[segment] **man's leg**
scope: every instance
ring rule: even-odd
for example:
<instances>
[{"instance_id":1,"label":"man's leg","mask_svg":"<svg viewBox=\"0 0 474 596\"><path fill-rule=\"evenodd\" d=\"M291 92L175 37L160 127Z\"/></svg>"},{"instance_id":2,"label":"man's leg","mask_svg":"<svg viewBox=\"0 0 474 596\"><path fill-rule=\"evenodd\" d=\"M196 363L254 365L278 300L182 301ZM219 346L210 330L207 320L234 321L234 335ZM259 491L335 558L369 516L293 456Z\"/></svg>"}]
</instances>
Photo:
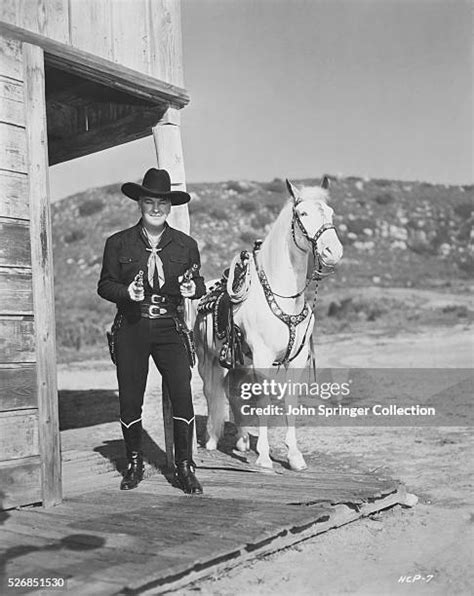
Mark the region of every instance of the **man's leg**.
<instances>
[{"instance_id":1,"label":"man's leg","mask_svg":"<svg viewBox=\"0 0 474 596\"><path fill-rule=\"evenodd\" d=\"M142 406L148 371L149 351L149 335L148 320L140 319L137 323L131 323L125 322L118 332L116 353L117 363L117 375L119 387L120 415L120 420L127 453L128 468L120 486L121 490L129 490L136 487L143 477L142 432Z\"/></svg>"},{"instance_id":2,"label":"man's leg","mask_svg":"<svg viewBox=\"0 0 474 596\"><path fill-rule=\"evenodd\" d=\"M194 414L191 390L191 371L185 346L181 337L178 333L172 319L158 320L153 337L151 352L152 356L159 371L168 387L173 411L173 422L175 453L176 475L177 482L187 494L202 494L202 488L195 475L195 464L192 458L193 435L194 427Z\"/></svg>"}]
</instances>

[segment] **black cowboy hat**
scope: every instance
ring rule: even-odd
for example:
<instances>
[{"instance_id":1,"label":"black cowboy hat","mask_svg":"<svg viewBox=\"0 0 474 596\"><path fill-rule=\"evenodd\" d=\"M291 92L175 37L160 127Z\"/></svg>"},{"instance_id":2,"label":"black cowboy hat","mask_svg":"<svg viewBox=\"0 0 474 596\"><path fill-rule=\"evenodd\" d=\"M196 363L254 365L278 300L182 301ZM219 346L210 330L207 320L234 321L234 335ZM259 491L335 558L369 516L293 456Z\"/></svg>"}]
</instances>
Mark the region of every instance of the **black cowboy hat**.
<instances>
[{"instance_id":1,"label":"black cowboy hat","mask_svg":"<svg viewBox=\"0 0 474 596\"><path fill-rule=\"evenodd\" d=\"M135 183L129 182L122 185L121 189L124 194L137 202L142 196L160 197L165 198L170 200L172 205L181 205L189 202L191 197L187 192L171 190L171 182L169 173L165 170L161 169L151 168L145 174L143 180L142 185Z\"/></svg>"}]
</instances>

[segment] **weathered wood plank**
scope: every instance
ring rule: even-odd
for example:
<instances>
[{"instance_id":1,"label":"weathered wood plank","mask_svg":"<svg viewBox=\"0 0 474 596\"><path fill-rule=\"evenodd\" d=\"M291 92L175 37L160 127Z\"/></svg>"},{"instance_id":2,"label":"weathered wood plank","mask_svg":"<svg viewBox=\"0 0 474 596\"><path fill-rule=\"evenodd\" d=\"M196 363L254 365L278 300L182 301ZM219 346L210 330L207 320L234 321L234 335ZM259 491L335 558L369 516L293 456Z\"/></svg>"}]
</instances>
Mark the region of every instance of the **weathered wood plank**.
<instances>
[{"instance_id":1,"label":"weathered wood plank","mask_svg":"<svg viewBox=\"0 0 474 596\"><path fill-rule=\"evenodd\" d=\"M183 86L183 70L181 24L180 2L173 0L149 0L149 8L150 12L148 21L150 32L150 74L168 82L179 86Z\"/></svg>"},{"instance_id":2,"label":"weathered wood plank","mask_svg":"<svg viewBox=\"0 0 474 596\"><path fill-rule=\"evenodd\" d=\"M36 372L34 363L25 365L18 364L14 365L0 365L0 392L1 396L0 411L37 408L37 402Z\"/></svg>"},{"instance_id":3,"label":"weathered wood plank","mask_svg":"<svg viewBox=\"0 0 474 596\"><path fill-rule=\"evenodd\" d=\"M3 495L0 504L0 509L7 509L22 505L39 502L41 498L40 463L40 457L36 456L22 460L14 460L6 462L0 462L0 483Z\"/></svg>"},{"instance_id":4,"label":"weathered wood plank","mask_svg":"<svg viewBox=\"0 0 474 596\"><path fill-rule=\"evenodd\" d=\"M5 171L0 171L0 217L4 217L22 219L29 220L28 190L28 179L26 174L22 174Z\"/></svg>"},{"instance_id":5,"label":"weathered wood plank","mask_svg":"<svg viewBox=\"0 0 474 596\"><path fill-rule=\"evenodd\" d=\"M18 4L17 5L17 0L3 0L0 4L0 20L15 24L16 24L17 20L17 12L18 12L17 8Z\"/></svg>"},{"instance_id":6,"label":"weathered wood plank","mask_svg":"<svg viewBox=\"0 0 474 596\"><path fill-rule=\"evenodd\" d=\"M45 13L45 16L39 32L47 37L66 44L70 43L69 34L69 4L68 0L36 0L28 0L34 2L38 5L38 16L40 20ZM90 22L90 27L94 28L94 23Z\"/></svg>"},{"instance_id":7,"label":"weathered wood plank","mask_svg":"<svg viewBox=\"0 0 474 596\"><path fill-rule=\"evenodd\" d=\"M26 29L36 33L40 33L58 41L67 43L69 39L69 31L68 4L67 0L3 0L0 4L0 20Z\"/></svg>"},{"instance_id":8,"label":"weathered wood plank","mask_svg":"<svg viewBox=\"0 0 474 596\"><path fill-rule=\"evenodd\" d=\"M163 113L164 108L157 107L153 109L137 109L136 113L116 121L88 131L60 140L54 140L49 143L49 164L52 165L99 151L148 136L152 134L152 126Z\"/></svg>"},{"instance_id":9,"label":"weathered wood plank","mask_svg":"<svg viewBox=\"0 0 474 596\"><path fill-rule=\"evenodd\" d=\"M183 107L189 103L189 93L184 89L160 80L144 73L140 73L134 70L71 46L63 44L10 24L0 22L0 32L19 40L39 46L47 53L47 64L96 82L121 90L133 96L159 103L166 102L177 108Z\"/></svg>"},{"instance_id":10,"label":"weathered wood plank","mask_svg":"<svg viewBox=\"0 0 474 596\"><path fill-rule=\"evenodd\" d=\"M262 477L262 484L267 488L273 487L271 498L264 502L257 500L261 487L255 482L239 494L239 498L222 499L220 486L215 496L208 492L198 499L190 499L178 494L163 495L153 487L149 494L141 492L145 481L133 495L114 490L99 491L75 498L47 511L39 509L12 512L4 525L7 545L23 544L28 532L34 529L35 543L39 548L21 560L23 570L34 576L34 570L55 569L59 575L74 577L74 592L86 594L95 589L95 582L113 581L120 585L123 591L168 590L188 583L198 575L219 569L221 565L229 566L285 547L403 501L402 490L380 500L372 499L360 508L318 506L296 507L283 504L286 498L297 502L303 485L310 492L313 480L311 474L291 485L291 476L245 474L205 470L205 474L218 478L229 475L234 485L241 476ZM53 542L65 547L52 549L53 558L46 557L47 549L40 546ZM356 474L357 483L364 477L373 483L374 475ZM353 474L342 472L342 478L351 481ZM77 561L71 559L71 550L78 554ZM285 488L283 499L280 490L282 480ZM382 478L381 485L389 480ZM340 484L333 478L332 484Z\"/></svg>"},{"instance_id":11,"label":"weathered wood plank","mask_svg":"<svg viewBox=\"0 0 474 596\"><path fill-rule=\"evenodd\" d=\"M113 60L112 35L112 20L111 16L112 4L110 0L102 0L98 2L95 0L76 0L70 3L70 18L71 44L76 47L109 60ZM91 35L91 24L93 24L94 31L94 35Z\"/></svg>"},{"instance_id":12,"label":"weathered wood plank","mask_svg":"<svg viewBox=\"0 0 474 596\"><path fill-rule=\"evenodd\" d=\"M0 169L23 173L26 173L26 137L24 128L18 127L4 122L0 122Z\"/></svg>"},{"instance_id":13,"label":"weathered wood plank","mask_svg":"<svg viewBox=\"0 0 474 596\"><path fill-rule=\"evenodd\" d=\"M37 376L41 460L42 464L42 496L44 506L51 506L61 501L61 467L56 362L56 340L54 294L54 279L52 245L51 214L49 191L44 67L43 50L30 44L23 44L23 52L27 133L31 246L33 282L33 295L35 319Z\"/></svg>"},{"instance_id":14,"label":"weathered wood plank","mask_svg":"<svg viewBox=\"0 0 474 596\"><path fill-rule=\"evenodd\" d=\"M0 317L0 363L18 363L35 362L34 321L30 318L26 318Z\"/></svg>"},{"instance_id":15,"label":"weathered wood plank","mask_svg":"<svg viewBox=\"0 0 474 596\"><path fill-rule=\"evenodd\" d=\"M0 451L0 461L6 461L39 455L38 430L38 417L37 410L21 410L10 412L0 412L0 434L2 447Z\"/></svg>"},{"instance_id":16,"label":"weathered wood plank","mask_svg":"<svg viewBox=\"0 0 474 596\"><path fill-rule=\"evenodd\" d=\"M112 3L112 31L113 61L148 75L150 58L149 53L149 30L147 20L147 0L122 0L124 1Z\"/></svg>"},{"instance_id":17,"label":"weathered wood plank","mask_svg":"<svg viewBox=\"0 0 474 596\"><path fill-rule=\"evenodd\" d=\"M3 219L0 223L0 266L9 267L31 267L30 239L30 232L27 223L12 222L8 222Z\"/></svg>"},{"instance_id":18,"label":"weathered wood plank","mask_svg":"<svg viewBox=\"0 0 474 596\"><path fill-rule=\"evenodd\" d=\"M0 75L19 81L23 81L21 42L17 40L6 37L0 37ZM4 2L0 2L0 10L4 11L8 10L8 5ZM3 13L1 20L3 20Z\"/></svg>"},{"instance_id":19,"label":"weathered wood plank","mask_svg":"<svg viewBox=\"0 0 474 596\"><path fill-rule=\"evenodd\" d=\"M32 287L32 277L31 270L16 268L6 268L0 267L0 314L10 314L33 315Z\"/></svg>"},{"instance_id":20,"label":"weathered wood plank","mask_svg":"<svg viewBox=\"0 0 474 596\"><path fill-rule=\"evenodd\" d=\"M19 126L24 126L24 121L23 88L22 83L3 77L0 73L0 121L5 123L12 124Z\"/></svg>"}]
</instances>

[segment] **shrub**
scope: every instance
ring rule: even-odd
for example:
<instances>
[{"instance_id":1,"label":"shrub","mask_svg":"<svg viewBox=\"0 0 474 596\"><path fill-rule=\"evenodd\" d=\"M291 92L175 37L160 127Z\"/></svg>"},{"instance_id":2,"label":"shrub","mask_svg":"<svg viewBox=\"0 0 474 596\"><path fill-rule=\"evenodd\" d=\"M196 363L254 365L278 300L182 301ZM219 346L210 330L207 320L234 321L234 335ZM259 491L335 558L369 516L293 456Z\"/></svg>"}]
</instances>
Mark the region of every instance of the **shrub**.
<instances>
[{"instance_id":1,"label":"shrub","mask_svg":"<svg viewBox=\"0 0 474 596\"><path fill-rule=\"evenodd\" d=\"M414 252L421 255L431 255L433 256L437 254L437 247L432 245L432 243L425 237L419 234L414 234L409 236L409 241L408 239L406 243L408 248Z\"/></svg>"},{"instance_id":2,"label":"shrub","mask_svg":"<svg viewBox=\"0 0 474 596\"><path fill-rule=\"evenodd\" d=\"M263 189L269 192L280 193L285 193L286 191L286 184L282 179L278 178L274 178L271 182L266 183L262 183L262 185L261 185Z\"/></svg>"},{"instance_id":3,"label":"shrub","mask_svg":"<svg viewBox=\"0 0 474 596\"><path fill-rule=\"evenodd\" d=\"M474 204L471 202L465 202L460 204L459 204L454 207L454 211L457 215L463 219L469 219L472 215L474 211Z\"/></svg>"},{"instance_id":4,"label":"shrub","mask_svg":"<svg viewBox=\"0 0 474 596\"><path fill-rule=\"evenodd\" d=\"M78 211L80 216L89 216L98 213L103 210L105 206L101 199L97 198L92 198L87 200L80 204Z\"/></svg>"},{"instance_id":5,"label":"shrub","mask_svg":"<svg viewBox=\"0 0 474 596\"><path fill-rule=\"evenodd\" d=\"M443 244L450 244L451 240L448 228L444 227L439 227L436 231L432 239L431 240L431 244L436 251Z\"/></svg>"},{"instance_id":6,"label":"shrub","mask_svg":"<svg viewBox=\"0 0 474 596\"><path fill-rule=\"evenodd\" d=\"M346 223L347 227L347 231L357 235L361 235L364 233L364 229L372 229L373 225L373 221L369 219L365 218L357 218L353 220L348 220Z\"/></svg>"},{"instance_id":7,"label":"shrub","mask_svg":"<svg viewBox=\"0 0 474 596\"><path fill-rule=\"evenodd\" d=\"M452 305L447 305L441 309L444 314L453 314L458 317L462 318L467 317L469 316L469 312L468 308L464 305L460 305L450 304Z\"/></svg>"},{"instance_id":8,"label":"shrub","mask_svg":"<svg viewBox=\"0 0 474 596\"><path fill-rule=\"evenodd\" d=\"M383 187L391 186L392 182L391 180L383 179L374 179L373 182L376 186Z\"/></svg>"},{"instance_id":9,"label":"shrub","mask_svg":"<svg viewBox=\"0 0 474 596\"><path fill-rule=\"evenodd\" d=\"M207 211L210 217L214 217L216 219L220 220L224 220L228 218L229 214L229 210L217 204L218 205L213 205L209 207Z\"/></svg>"},{"instance_id":10,"label":"shrub","mask_svg":"<svg viewBox=\"0 0 474 596\"><path fill-rule=\"evenodd\" d=\"M202 211L203 209L203 207L201 203L199 202L190 201L188 204L188 209L190 214L196 213Z\"/></svg>"},{"instance_id":11,"label":"shrub","mask_svg":"<svg viewBox=\"0 0 474 596\"><path fill-rule=\"evenodd\" d=\"M464 272L471 278L474 274L474 257L467 255L459 255L455 260L457 266L460 270Z\"/></svg>"},{"instance_id":12,"label":"shrub","mask_svg":"<svg viewBox=\"0 0 474 596\"><path fill-rule=\"evenodd\" d=\"M247 182L243 181L228 181L225 186L227 190L231 190L239 194L243 193L247 193L251 191L252 189L252 185Z\"/></svg>"},{"instance_id":13,"label":"shrub","mask_svg":"<svg viewBox=\"0 0 474 596\"><path fill-rule=\"evenodd\" d=\"M240 235L240 239L245 243L243 244L249 245L247 244L253 245L254 241L258 238L258 235L256 231L252 230L243 230Z\"/></svg>"},{"instance_id":14,"label":"shrub","mask_svg":"<svg viewBox=\"0 0 474 596\"><path fill-rule=\"evenodd\" d=\"M346 321L359 320L374 321L389 312L391 306L379 299L371 298L356 298L348 297L338 301L332 301L328 307L327 316Z\"/></svg>"},{"instance_id":15,"label":"shrub","mask_svg":"<svg viewBox=\"0 0 474 596\"><path fill-rule=\"evenodd\" d=\"M457 236L457 240L460 242L466 242L470 240L471 234L472 225L470 221L465 221L460 225Z\"/></svg>"},{"instance_id":16,"label":"shrub","mask_svg":"<svg viewBox=\"0 0 474 596\"><path fill-rule=\"evenodd\" d=\"M285 198L280 194L279 196L273 193L269 195L264 195L261 199L261 204L265 206L273 216L274 215L278 214L282 209L285 203Z\"/></svg>"},{"instance_id":17,"label":"shrub","mask_svg":"<svg viewBox=\"0 0 474 596\"><path fill-rule=\"evenodd\" d=\"M374 199L379 205L386 205L394 201L394 197L391 193L385 192L386 193L382 193L375 196Z\"/></svg>"},{"instance_id":18,"label":"shrub","mask_svg":"<svg viewBox=\"0 0 474 596\"><path fill-rule=\"evenodd\" d=\"M249 198L244 198L239 201L238 206L240 210L245 212L247 213L251 212L255 210L257 206L257 202L256 201Z\"/></svg>"},{"instance_id":19,"label":"shrub","mask_svg":"<svg viewBox=\"0 0 474 596\"><path fill-rule=\"evenodd\" d=\"M64 238L64 243L69 244L77 242L85 238L86 234L84 230L80 229L75 229L77 230L72 230L70 233L65 235Z\"/></svg>"},{"instance_id":20,"label":"shrub","mask_svg":"<svg viewBox=\"0 0 474 596\"><path fill-rule=\"evenodd\" d=\"M267 211L260 211L256 213L255 213L253 217L252 218L252 224L254 228L263 228L272 221L272 217L270 215Z\"/></svg>"}]
</instances>

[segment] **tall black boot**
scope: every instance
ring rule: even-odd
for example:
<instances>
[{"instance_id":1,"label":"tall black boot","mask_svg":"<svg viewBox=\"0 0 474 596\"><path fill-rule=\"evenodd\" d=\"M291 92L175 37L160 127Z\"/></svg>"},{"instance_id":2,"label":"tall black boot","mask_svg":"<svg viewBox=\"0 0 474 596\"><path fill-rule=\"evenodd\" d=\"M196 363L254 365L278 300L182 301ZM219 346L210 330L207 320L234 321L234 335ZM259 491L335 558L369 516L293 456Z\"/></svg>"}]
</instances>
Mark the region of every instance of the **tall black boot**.
<instances>
[{"instance_id":1,"label":"tall black boot","mask_svg":"<svg viewBox=\"0 0 474 596\"><path fill-rule=\"evenodd\" d=\"M142 453L138 452L131 452L128 458L129 460L129 465L127 470L121 482L120 487L121 490L130 490L136 488L143 478L144 469Z\"/></svg>"},{"instance_id":2,"label":"tall black boot","mask_svg":"<svg viewBox=\"0 0 474 596\"><path fill-rule=\"evenodd\" d=\"M202 494L203 490L201 485L195 475L196 466L192 459L192 448L194 424L194 418L188 424L186 420L173 418L175 452L175 462L176 466L175 477L176 484L187 494Z\"/></svg>"},{"instance_id":3,"label":"tall black boot","mask_svg":"<svg viewBox=\"0 0 474 596\"><path fill-rule=\"evenodd\" d=\"M128 427L121 421L122 430L126 446L128 463L128 467L120 485L120 490L130 490L136 488L143 478L144 468L141 446L142 438L142 425L141 420L136 422Z\"/></svg>"}]
</instances>

